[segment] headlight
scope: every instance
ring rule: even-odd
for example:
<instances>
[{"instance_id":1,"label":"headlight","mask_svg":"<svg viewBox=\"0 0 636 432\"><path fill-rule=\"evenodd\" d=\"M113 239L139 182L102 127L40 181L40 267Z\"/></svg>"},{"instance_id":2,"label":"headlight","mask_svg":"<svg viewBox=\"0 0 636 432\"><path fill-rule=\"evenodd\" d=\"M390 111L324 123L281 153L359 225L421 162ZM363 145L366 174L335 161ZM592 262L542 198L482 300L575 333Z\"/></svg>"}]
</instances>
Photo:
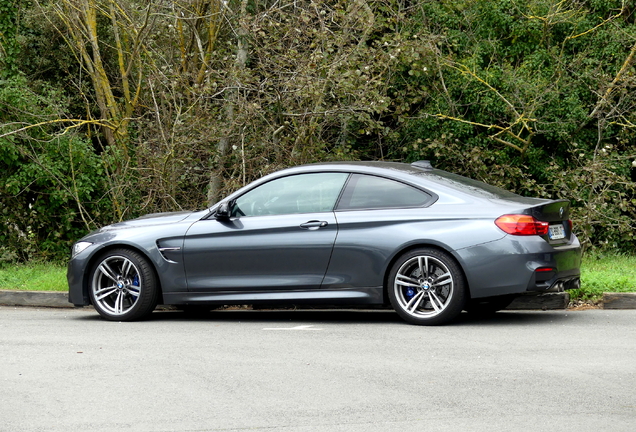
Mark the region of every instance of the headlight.
<instances>
[{"instance_id":1,"label":"headlight","mask_svg":"<svg viewBox=\"0 0 636 432\"><path fill-rule=\"evenodd\" d=\"M75 256L84 250L91 245L93 244L89 242L76 242L73 247L72 254L73 258Z\"/></svg>"}]
</instances>

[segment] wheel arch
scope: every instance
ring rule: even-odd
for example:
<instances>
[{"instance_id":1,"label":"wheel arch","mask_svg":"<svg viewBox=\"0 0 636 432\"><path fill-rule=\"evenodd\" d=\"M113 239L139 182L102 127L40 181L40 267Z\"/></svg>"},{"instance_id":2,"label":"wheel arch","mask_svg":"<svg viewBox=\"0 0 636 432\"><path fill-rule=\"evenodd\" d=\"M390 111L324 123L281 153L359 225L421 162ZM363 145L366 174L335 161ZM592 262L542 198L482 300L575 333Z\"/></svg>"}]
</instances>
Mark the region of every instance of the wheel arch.
<instances>
[{"instance_id":1,"label":"wheel arch","mask_svg":"<svg viewBox=\"0 0 636 432\"><path fill-rule=\"evenodd\" d=\"M452 249L445 245L435 242L418 242L407 245L400 249L392 256L384 270L383 281L383 299L385 304L389 304L388 292L389 286L389 276L394 265L401 256L417 249L424 248L434 249L449 255L456 263L461 271L461 275L465 286L467 299L471 299L469 283L462 262L458 258Z\"/></svg>"},{"instance_id":2,"label":"wheel arch","mask_svg":"<svg viewBox=\"0 0 636 432\"><path fill-rule=\"evenodd\" d=\"M159 292L159 304L163 304L163 293L161 281L154 261L150 257L146 251L134 245L123 243L116 243L112 244L109 244L94 252L87 262L82 278L82 293L84 298L88 298L89 304L92 304L89 293L89 286L91 275L91 270L100 257L111 250L122 249L128 249L142 256L150 264L151 268L155 275L157 283L157 288Z\"/></svg>"}]
</instances>

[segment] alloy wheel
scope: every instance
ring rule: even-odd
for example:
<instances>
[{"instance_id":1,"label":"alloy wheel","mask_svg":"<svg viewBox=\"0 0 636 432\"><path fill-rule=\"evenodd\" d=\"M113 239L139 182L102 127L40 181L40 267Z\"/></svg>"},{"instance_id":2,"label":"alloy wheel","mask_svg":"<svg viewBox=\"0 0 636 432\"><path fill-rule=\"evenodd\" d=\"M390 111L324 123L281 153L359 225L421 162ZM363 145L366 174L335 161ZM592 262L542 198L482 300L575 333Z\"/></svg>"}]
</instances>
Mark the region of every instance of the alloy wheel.
<instances>
[{"instance_id":1,"label":"alloy wheel","mask_svg":"<svg viewBox=\"0 0 636 432\"><path fill-rule=\"evenodd\" d=\"M123 256L116 255L107 257L99 263L94 272L91 287L95 306L112 315L119 316L125 314L133 308L139 299L142 285L142 277L140 272L136 265L128 258Z\"/></svg>"},{"instance_id":2,"label":"alloy wheel","mask_svg":"<svg viewBox=\"0 0 636 432\"><path fill-rule=\"evenodd\" d=\"M455 282L452 272L443 261L433 256L425 255L417 255L405 261L398 269L394 279L393 289L395 298L400 308L407 314L415 318L432 318L444 312L452 301L455 289Z\"/></svg>"}]
</instances>

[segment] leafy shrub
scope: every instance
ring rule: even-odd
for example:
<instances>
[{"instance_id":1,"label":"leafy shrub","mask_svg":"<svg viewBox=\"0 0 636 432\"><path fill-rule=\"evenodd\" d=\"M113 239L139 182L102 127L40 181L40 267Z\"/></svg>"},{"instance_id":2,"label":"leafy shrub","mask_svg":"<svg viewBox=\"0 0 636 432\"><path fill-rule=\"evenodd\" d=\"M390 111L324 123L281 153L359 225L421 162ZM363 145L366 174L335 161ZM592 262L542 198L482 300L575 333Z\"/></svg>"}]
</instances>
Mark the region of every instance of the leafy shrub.
<instances>
[{"instance_id":1,"label":"leafy shrub","mask_svg":"<svg viewBox=\"0 0 636 432\"><path fill-rule=\"evenodd\" d=\"M89 142L74 133L60 134L58 129L51 125L44 124L0 139L0 198L2 205L0 212L0 246L5 260L17 259L24 260L40 257L51 259L59 259L66 257L71 243L100 222L100 212L109 207L107 201L102 198L105 193L102 163ZM59 104L60 95L44 84L36 94L23 77L18 76L0 82L0 117L5 126L0 129L0 135L14 124L42 123L63 116L63 111Z\"/></svg>"},{"instance_id":2,"label":"leafy shrub","mask_svg":"<svg viewBox=\"0 0 636 432\"><path fill-rule=\"evenodd\" d=\"M636 195L630 168L636 157L633 146L636 135L636 51L635 0L568 2L552 0L327 1L225 2L146 3L98 1L82 2L85 14L70 1L34 1L20 10L18 1L0 1L7 12L0 20L4 56L0 61L4 80L0 84L0 135L29 127L0 139L0 260L63 256L70 242L95 226L144 213L205 206L259 176L290 165L330 160L432 160L434 165L527 195L571 200L575 228L586 248L635 252ZM79 120L74 123L51 123L69 117Z\"/></svg>"}]
</instances>

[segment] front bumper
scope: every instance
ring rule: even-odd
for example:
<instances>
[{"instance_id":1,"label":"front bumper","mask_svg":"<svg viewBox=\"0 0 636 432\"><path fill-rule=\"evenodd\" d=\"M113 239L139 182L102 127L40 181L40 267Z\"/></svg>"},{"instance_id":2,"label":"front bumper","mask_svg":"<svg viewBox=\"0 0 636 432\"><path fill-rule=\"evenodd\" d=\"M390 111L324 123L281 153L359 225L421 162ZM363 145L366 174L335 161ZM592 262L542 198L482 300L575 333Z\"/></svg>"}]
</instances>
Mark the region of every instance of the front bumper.
<instances>
[{"instance_id":1,"label":"front bumper","mask_svg":"<svg viewBox=\"0 0 636 432\"><path fill-rule=\"evenodd\" d=\"M87 290L83 289L85 285L84 281L88 264L88 254L83 252L82 252L70 260L67 267L67 280L69 288L68 297L69 302L76 306L86 306L91 304Z\"/></svg>"}]
</instances>

